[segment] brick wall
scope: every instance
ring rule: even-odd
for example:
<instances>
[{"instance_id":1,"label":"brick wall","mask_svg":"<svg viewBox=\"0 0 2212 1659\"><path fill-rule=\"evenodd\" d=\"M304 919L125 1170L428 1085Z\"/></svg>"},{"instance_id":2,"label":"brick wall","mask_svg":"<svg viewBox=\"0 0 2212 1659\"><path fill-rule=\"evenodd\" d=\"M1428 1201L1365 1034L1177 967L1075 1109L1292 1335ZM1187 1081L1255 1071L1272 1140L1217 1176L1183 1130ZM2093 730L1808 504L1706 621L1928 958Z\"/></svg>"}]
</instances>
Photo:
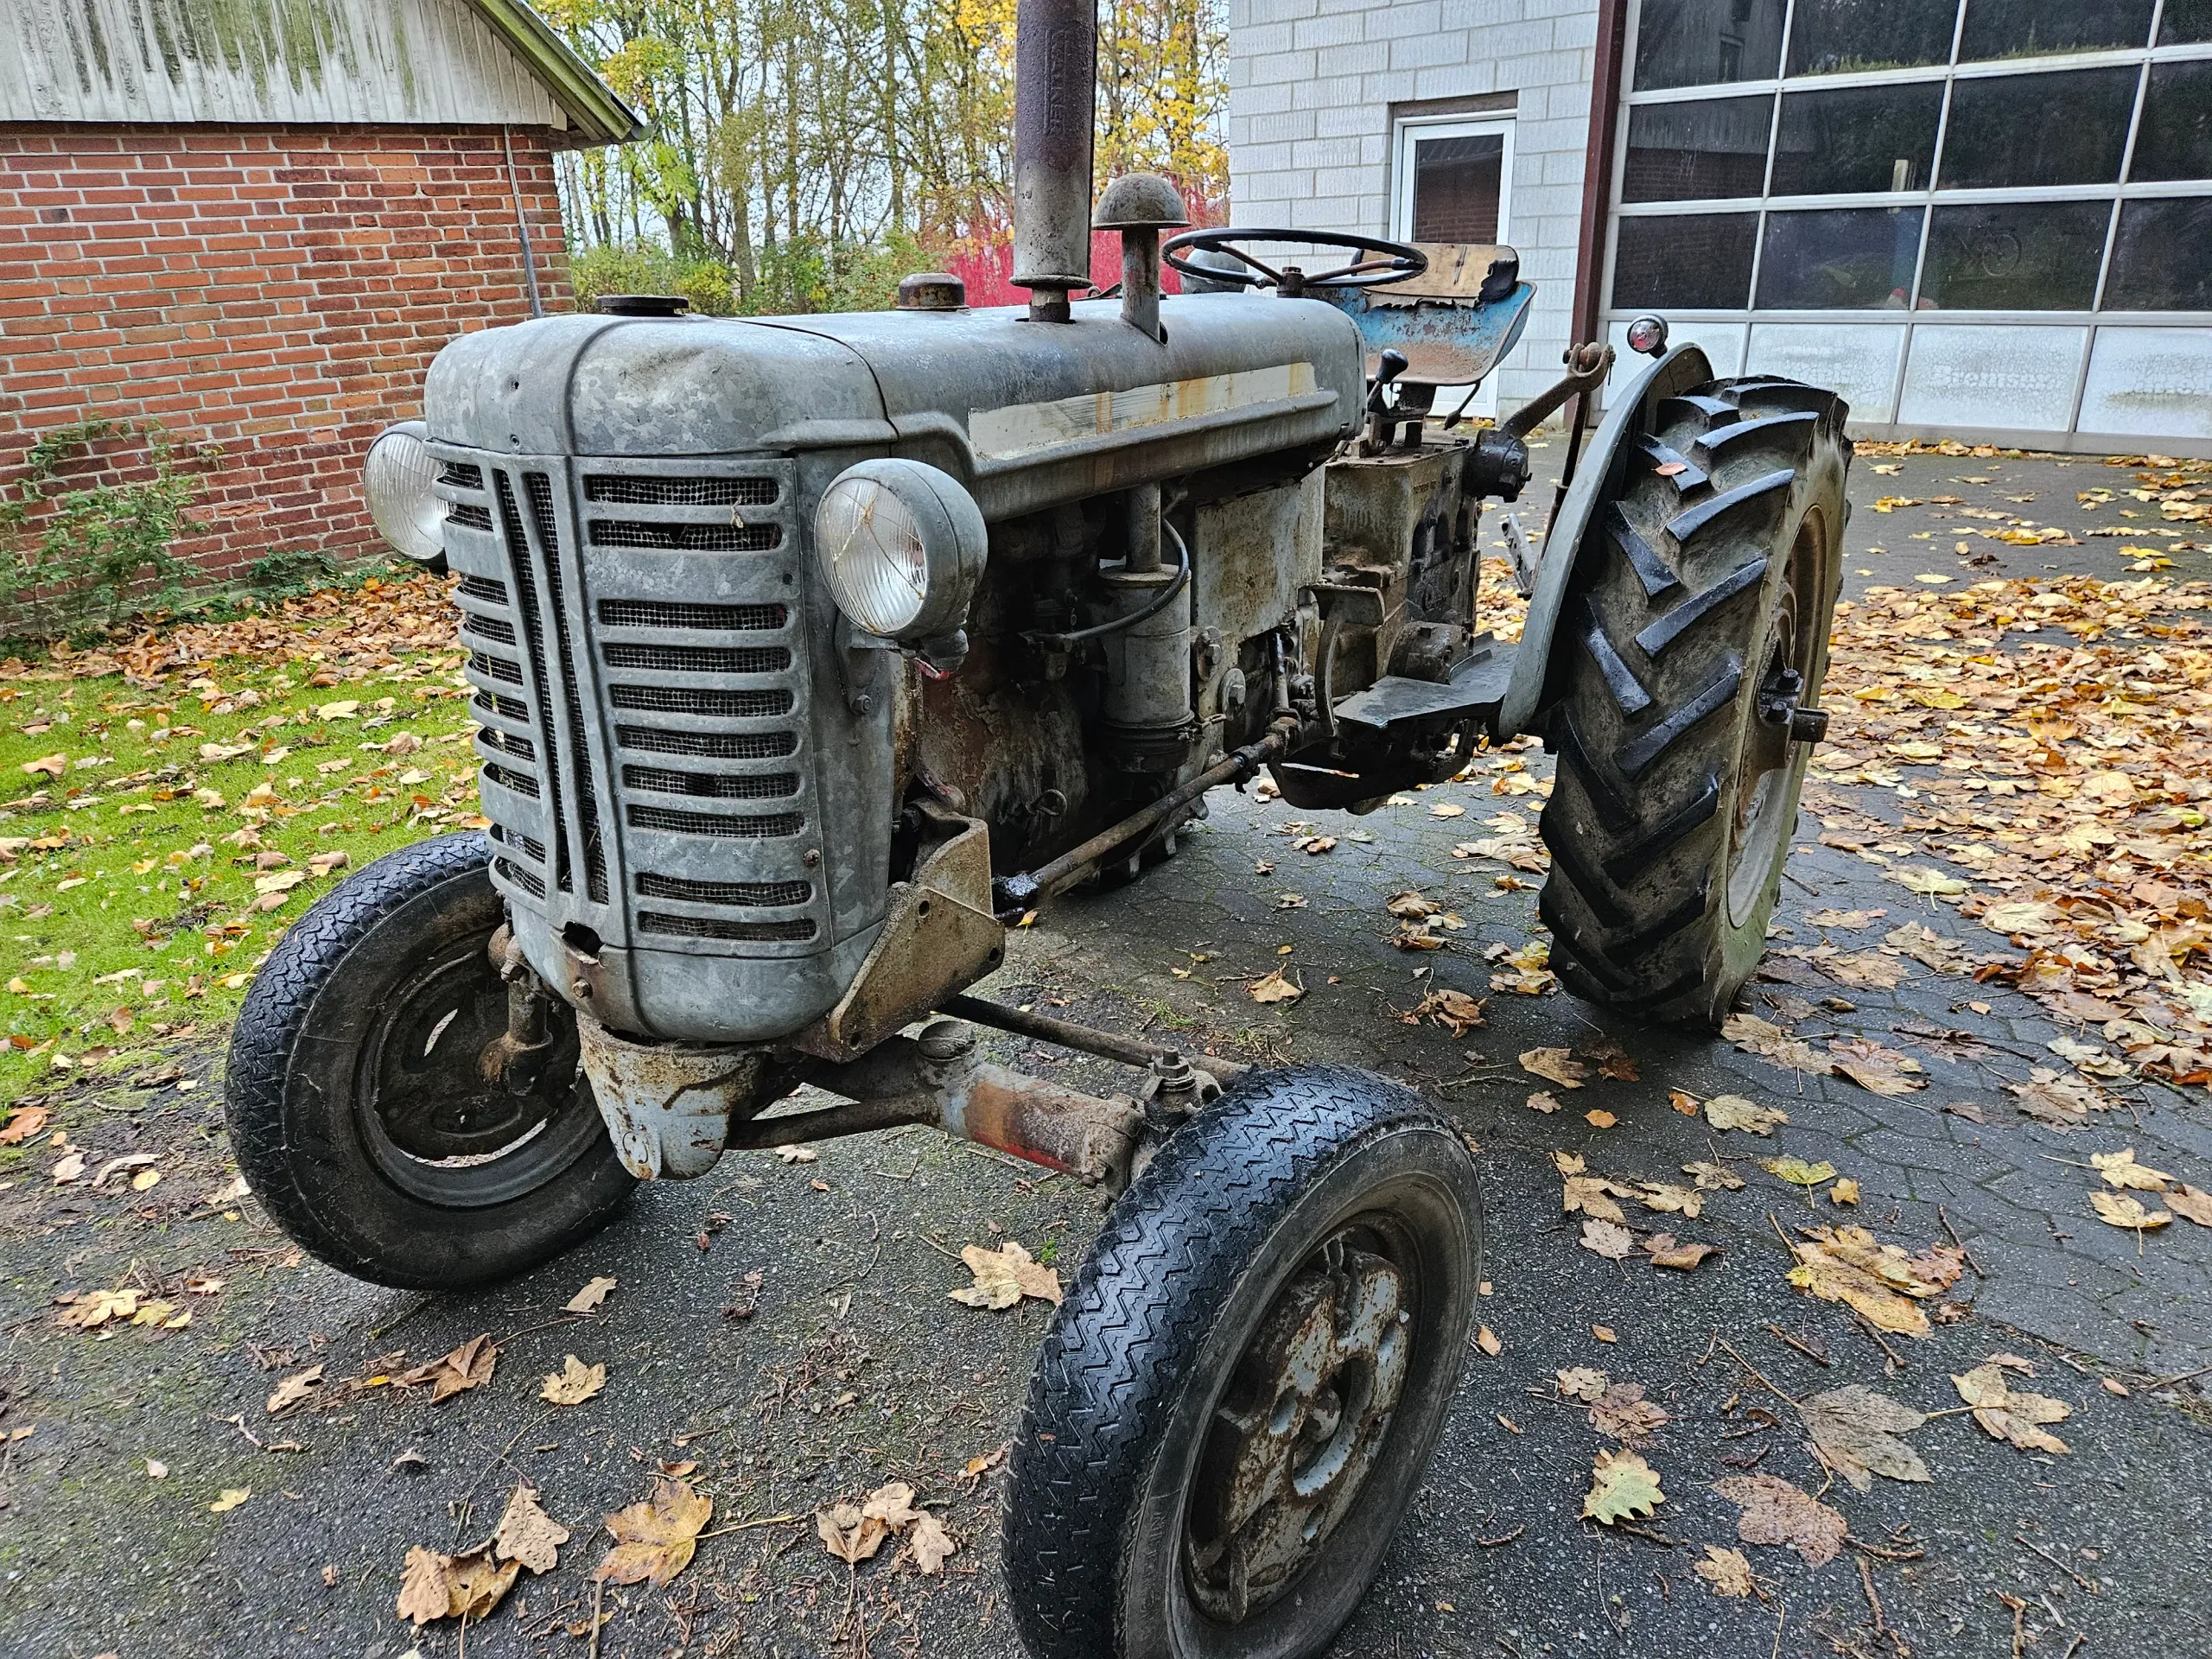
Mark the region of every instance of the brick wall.
<instances>
[{"instance_id":1,"label":"brick wall","mask_svg":"<svg viewBox=\"0 0 2212 1659\"><path fill-rule=\"evenodd\" d=\"M498 128L0 126L0 489L14 490L36 435L92 416L160 421L184 448L221 445L193 515L204 529L176 549L214 576L232 576L262 553L302 550L346 558L385 550L360 497L359 461L367 439L390 422L418 415L426 365L454 334L527 316L525 280L505 153ZM565 251L548 134L520 128L512 134L515 163L546 307L568 307ZM144 447L124 444L70 479L132 466Z\"/></svg>"},{"instance_id":2,"label":"brick wall","mask_svg":"<svg viewBox=\"0 0 2212 1659\"><path fill-rule=\"evenodd\" d=\"M1570 327L1597 15L1596 0L1230 0L1230 149L1235 222L1389 234L1392 201L1391 107L1506 94L1513 98L1514 162L1507 238L1522 253L1523 276L1538 289L1529 330L1497 381L1506 404L1534 395L1557 378Z\"/></svg>"}]
</instances>

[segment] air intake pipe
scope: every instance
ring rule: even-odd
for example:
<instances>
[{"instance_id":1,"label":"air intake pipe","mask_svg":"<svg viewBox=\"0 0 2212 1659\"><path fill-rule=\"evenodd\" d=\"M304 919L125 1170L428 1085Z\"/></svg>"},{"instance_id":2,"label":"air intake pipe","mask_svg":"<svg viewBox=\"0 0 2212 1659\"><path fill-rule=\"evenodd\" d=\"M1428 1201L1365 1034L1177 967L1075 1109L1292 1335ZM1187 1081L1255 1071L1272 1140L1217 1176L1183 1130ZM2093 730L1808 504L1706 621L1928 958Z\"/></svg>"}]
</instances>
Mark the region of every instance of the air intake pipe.
<instances>
[{"instance_id":1,"label":"air intake pipe","mask_svg":"<svg viewBox=\"0 0 2212 1659\"><path fill-rule=\"evenodd\" d=\"M1097 0L1019 0L1016 20L1014 183L1014 285L1028 289L1033 321L1069 321L1070 292L1089 287Z\"/></svg>"}]
</instances>

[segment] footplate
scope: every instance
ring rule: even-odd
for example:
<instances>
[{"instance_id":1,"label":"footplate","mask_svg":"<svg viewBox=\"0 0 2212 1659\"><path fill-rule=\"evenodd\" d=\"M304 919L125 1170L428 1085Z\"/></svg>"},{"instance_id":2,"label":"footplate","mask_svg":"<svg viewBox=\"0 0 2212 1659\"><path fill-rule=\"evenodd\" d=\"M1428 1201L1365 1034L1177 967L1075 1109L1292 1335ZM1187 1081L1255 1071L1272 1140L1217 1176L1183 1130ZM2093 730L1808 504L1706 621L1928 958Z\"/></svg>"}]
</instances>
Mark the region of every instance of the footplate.
<instances>
[{"instance_id":1,"label":"footplate","mask_svg":"<svg viewBox=\"0 0 2212 1659\"><path fill-rule=\"evenodd\" d=\"M1387 675L1370 686L1334 704L1334 715L1339 728L1360 728L1368 734L1384 734L1424 727L1446 728L1475 718L1491 723L1511 678L1516 647L1512 643L1478 639L1471 654L1457 664L1449 681L1435 682Z\"/></svg>"}]
</instances>

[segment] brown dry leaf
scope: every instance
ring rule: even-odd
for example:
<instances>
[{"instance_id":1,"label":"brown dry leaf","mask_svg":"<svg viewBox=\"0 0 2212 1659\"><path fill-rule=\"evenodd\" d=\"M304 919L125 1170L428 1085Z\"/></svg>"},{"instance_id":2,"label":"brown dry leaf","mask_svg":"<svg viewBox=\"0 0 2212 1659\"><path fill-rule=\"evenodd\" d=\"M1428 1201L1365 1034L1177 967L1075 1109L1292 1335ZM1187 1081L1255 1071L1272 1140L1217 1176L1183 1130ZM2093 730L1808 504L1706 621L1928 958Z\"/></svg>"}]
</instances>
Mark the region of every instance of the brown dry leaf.
<instances>
[{"instance_id":1,"label":"brown dry leaf","mask_svg":"<svg viewBox=\"0 0 2212 1659\"><path fill-rule=\"evenodd\" d=\"M2091 1111L2108 1109L2113 1102L2092 1084L2075 1073L2061 1073L2045 1067L2031 1067L2029 1082L2004 1084L2005 1090L2014 1096L2022 1111L2049 1127L2066 1130L2084 1126Z\"/></svg>"},{"instance_id":2,"label":"brown dry leaf","mask_svg":"<svg viewBox=\"0 0 2212 1659\"><path fill-rule=\"evenodd\" d=\"M1697 1160L1682 1166L1683 1173L1691 1175L1700 1190L1740 1190L1745 1185L1743 1179L1725 1165L1707 1160Z\"/></svg>"},{"instance_id":3,"label":"brown dry leaf","mask_svg":"<svg viewBox=\"0 0 2212 1659\"><path fill-rule=\"evenodd\" d=\"M408 1550L397 1603L397 1613L417 1626L450 1616L452 1592L448 1573L453 1558L416 1545Z\"/></svg>"},{"instance_id":4,"label":"brown dry leaf","mask_svg":"<svg viewBox=\"0 0 2212 1659\"><path fill-rule=\"evenodd\" d=\"M1634 1448L1647 1444L1649 1438L1672 1420L1670 1414L1655 1402L1646 1401L1643 1385L1630 1382L1611 1383L1591 1406L1586 1418L1591 1427L1600 1434Z\"/></svg>"},{"instance_id":5,"label":"brown dry leaf","mask_svg":"<svg viewBox=\"0 0 2212 1659\"><path fill-rule=\"evenodd\" d=\"M2178 1191L2166 1193L2164 1202L2173 1212L2199 1226L2212 1228L2212 1194L2184 1183Z\"/></svg>"},{"instance_id":6,"label":"brown dry leaf","mask_svg":"<svg viewBox=\"0 0 2212 1659\"><path fill-rule=\"evenodd\" d=\"M1841 910L1825 908L1807 913L1802 919L1809 925L1819 928L1858 931L1870 926L1875 920L1885 918L1888 913L1885 909L1860 909Z\"/></svg>"},{"instance_id":7,"label":"brown dry leaf","mask_svg":"<svg viewBox=\"0 0 2212 1659\"><path fill-rule=\"evenodd\" d=\"M1408 890L1395 895L1386 901L1385 909L1389 915L1401 919L1418 921L1441 913L1445 906L1427 899L1419 892Z\"/></svg>"},{"instance_id":8,"label":"brown dry leaf","mask_svg":"<svg viewBox=\"0 0 2212 1659\"><path fill-rule=\"evenodd\" d=\"M1693 1572L1706 1580L1715 1594L1730 1599L1741 1599L1753 1594L1756 1587L1750 1564L1740 1550L1707 1544L1704 1559L1693 1564Z\"/></svg>"},{"instance_id":9,"label":"brown dry leaf","mask_svg":"<svg viewBox=\"0 0 2212 1659\"><path fill-rule=\"evenodd\" d=\"M894 1530L902 1529L919 1518L922 1513L913 1506L914 1491L911 1484L901 1481L893 1481L876 1489L865 1500L861 1510L862 1518L879 1521Z\"/></svg>"},{"instance_id":10,"label":"brown dry leaf","mask_svg":"<svg viewBox=\"0 0 2212 1659\"><path fill-rule=\"evenodd\" d=\"M1846 1303L1880 1329L1901 1334L1928 1336L1931 1326L1916 1300L1934 1296L1949 1287L1963 1270L1963 1256L1958 1251L1936 1246L1913 1258L1894 1245L1882 1244L1864 1227L1805 1229L1806 1241L1792 1245L1798 1261L1789 1274L1790 1283L1821 1300Z\"/></svg>"},{"instance_id":11,"label":"brown dry leaf","mask_svg":"<svg viewBox=\"0 0 2212 1659\"><path fill-rule=\"evenodd\" d=\"M1580 1515L1608 1526L1634 1517L1650 1515L1665 1499L1657 1474L1637 1452L1599 1452L1594 1463L1592 1488L1584 1499Z\"/></svg>"},{"instance_id":12,"label":"brown dry leaf","mask_svg":"<svg viewBox=\"0 0 2212 1659\"><path fill-rule=\"evenodd\" d=\"M1642 1183L1637 1199L1646 1208L1662 1213L1680 1214L1693 1219L1701 1216L1704 1200L1701 1191L1670 1183Z\"/></svg>"},{"instance_id":13,"label":"brown dry leaf","mask_svg":"<svg viewBox=\"0 0 2212 1659\"><path fill-rule=\"evenodd\" d=\"M1605 1371L1589 1368L1578 1367L1555 1372L1560 1395L1592 1404L1602 1396L1609 1385L1608 1375Z\"/></svg>"},{"instance_id":14,"label":"brown dry leaf","mask_svg":"<svg viewBox=\"0 0 2212 1659\"><path fill-rule=\"evenodd\" d=\"M136 1290L100 1290L79 1297L59 1315L56 1322L68 1329L92 1329L116 1319L128 1319L135 1314L141 1299Z\"/></svg>"},{"instance_id":15,"label":"brown dry leaf","mask_svg":"<svg viewBox=\"0 0 2212 1659\"><path fill-rule=\"evenodd\" d=\"M1738 1537L1744 1542L1794 1548L1808 1566L1820 1567L1838 1554L1849 1529L1846 1517L1789 1482L1771 1475L1755 1473L1728 1478L1715 1484L1714 1491L1739 1507Z\"/></svg>"},{"instance_id":16,"label":"brown dry leaf","mask_svg":"<svg viewBox=\"0 0 2212 1659\"><path fill-rule=\"evenodd\" d=\"M490 1616L518 1579L523 1564L518 1560L499 1561L488 1547L452 1559L445 1571L450 1594L450 1615L474 1624Z\"/></svg>"},{"instance_id":17,"label":"brown dry leaf","mask_svg":"<svg viewBox=\"0 0 2212 1659\"><path fill-rule=\"evenodd\" d=\"M1294 1003L1304 995L1303 988L1285 977L1279 968L1247 986L1248 993L1255 1003L1265 1005Z\"/></svg>"},{"instance_id":18,"label":"brown dry leaf","mask_svg":"<svg viewBox=\"0 0 2212 1659\"><path fill-rule=\"evenodd\" d=\"M273 1416L298 1405L313 1395L320 1387L324 1367L320 1363L282 1380L265 1402L265 1414Z\"/></svg>"},{"instance_id":19,"label":"brown dry leaf","mask_svg":"<svg viewBox=\"0 0 2212 1659\"><path fill-rule=\"evenodd\" d=\"M1636 1235L1624 1225L1600 1219L1587 1219L1582 1224L1580 1242L1583 1247L1610 1261L1624 1261L1635 1249Z\"/></svg>"},{"instance_id":20,"label":"brown dry leaf","mask_svg":"<svg viewBox=\"0 0 2212 1659\"><path fill-rule=\"evenodd\" d=\"M2101 1191L2092 1191L2089 1196L2091 1204L2100 1219L2114 1227L2141 1231L2157 1229L2169 1224L2173 1217L2167 1211L2150 1210L2134 1197Z\"/></svg>"},{"instance_id":21,"label":"brown dry leaf","mask_svg":"<svg viewBox=\"0 0 2212 1659\"><path fill-rule=\"evenodd\" d=\"M602 1304L610 1292L617 1287L617 1280L612 1276L593 1276L563 1306L563 1312L581 1313L594 1311Z\"/></svg>"},{"instance_id":22,"label":"brown dry leaf","mask_svg":"<svg viewBox=\"0 0 2212 1659\"><path fill-rule=\"evenodd\" d=\"M908 1537L907 1551L918 1570L925 1575L934 1576L941 1573L944 1563L960 1547L939 1517L931 1513L923 1512L917 1519Z\"/></svg>"},{"instance_id":23,"label":"brown dry leaf","mask_svg":"<svg viewBox=\"0 0 2212 1659\"><path fill-rule=\"evenodd\" d=\"M1675 1112L1686 1116L1694 1117L1700 1114L1701 1103L1698 1097L1680 1090L1671 1090L1669 1093L1669 1105Z\"/></svg>"},{"instance_id":24,"label":"brown dry leaf","mask_svg":"<svg viewBox=\"0 0 2212 1659\"><path fill-rule=\"evenodd\" d=\"M1776 1127L1789 1122L1788 1114L1778 1108L1762 1107L1742 1096L1724 1094L1704 1102L1704 1114L1707 1122L1717 1131L1740 1130L1770 1137Z\"/></svg>"},{"instance_id":25,"label":"brown dry leaf","mask_svg":"<svg viewBox=\"0 0 2212 1659\"><path fill-rule=\"evenodd\" d=\"M713 1499L694 1491L685 1480L658 1478L652 1498L604 1517L607 1529L617 1540L593 1576L620 1586L647 1580L664 1586L684 1569L694 1555L696 1539L713 1514Z\"/></svg>"},{"instance_id":26,"label":"brown dry leaf","mask_svg":"<svg viewBox=\"0 0 2212 1659\"><path fill-rule=\"evenodd\" d=\"M1503 1344L1488 1325L1483 1325L1478 1327L1475 1338L1476 1345L1487 1356L1494 1357L1502 1353Z\"/></svg>"},{"instance_id":27,"label":"brown dry leaf","mask_svg":"<svg viewBox=\"0 0 2212 1659\"><path fill-rule=\"evenodd\" d=\"M1571 1050L1565 1047L1541 1047L1522 1052L1518 1058L1520 1065L1524 1071L1569 1090L1582 1089L1588 1074L1588 1067L1571 1058Z\"/></svg>"},{"instance_id":28,"label":"brown dry leaf","mask_svg":"<svg viewBox=\"0 0 2212 1659\"><path fill-rule=\"evenodd\" d=\"M1634 1191L1606 1179L1575 1173L1563 1174L1562 1214L1581 1213L1595 1219L1625 1226L1625 1216L1614 1197L1635 1197ZM1582 1166L1580 1158L1573 1160L1578 1173Z\"/></svg>"},{"instance_id":29,"label":"brown dry leaf","mask_svg":"<svg viewBox=\"0 0 2212 1659\"><path fill-rule=\"evenodd\" d=\"M2090 1162L2107 1185L2115 1188L2164 1192L2176 1178L2138 1163L2133 1148L2128 1147L2113 1154L2091 1154Z\"/></svg>"},{"instance_id":30,"label":"brown dry leaf","mask_svg":"<svg viewBox=\"0 0 2212 1659\"><path fill-rule=\"evenodd\" d=\"M1828 1046L1834 1071L1847 1077L1872 1091L1883 1096L1899 1096L1928 1087L1923 1066L1910 1057L1862 1038L1833 1040Z\"/></svg>"},{"instance_id":31,"label":"brown dry leaf","mask_svg":"<svg viewBox=\"0 0 2212 1659\"><path fill-rule=\"evenodd\" d=\"M1842 984L1857 988L1893 989L1906 978L1906 970L1901 961L1875 950L1822 958L1815 963L1825 973Z\"/></svg>"},{"instance_id":32,"label":"brown dry leaf","mask_svg":"<svg viewBox=\"0 0 2212 1659\"><path fill-rule=\"evenodd\" d=\"M607 1379L607 1369L603 1363L585 1364L573 1353L565 1356L563 1371L547 1375L542 1380L540 1397L552 1405L565 1407L580 1405L602 1391Z\"/></svg>"},{"instance_id":33,"label":"brown dry leaf","mask_svg":"<svg viewBox=\"0 0 2212 1659\"><path fill-rule=\"evenodd\" d=\"M487 1332L468 1341L445 1356L392 1376L393 1383L405 1388L429 1383L432 1389L430 1403L435 1405L454 1395L482 1386L493 1376L499 1351Z\"/></svg>"},{"instance_id":34,"label":"brown dry leaf","mask_svg":"<svg viewBox=\"0 0 2212 1659\"><path fill-rule=\"evenodd\" d=\"M962 1258L975 1278L972 1285L947 1292L950 1299L973 1307L998 1311L1012 1307L1026 1295L1058 1306L1063 1294L1057 1270L1036 1262L1024 1247L1011 1240L996 1251L971 1244L963 1249Z\"/></svg>"},{"instance_id":35,"label":"brown dry leaf","mask_svg":"<svg viewBox=\"0 0 2212 1659\"><path fill-rule=\"evenodd\" d=\"M829 1554L853 1567L874 1557L893 1530L881 1518L864 1516L860 1507L849 1502L842 1502L817 1514L817 1533Z\"/></svg>"},{"instance_id":36,"label":"brown dry leaf","mask_svg":"<svg viewBox=\"0 0 2212 1659\"><path fill-rule=\"evenodd\" d=\"M1594 1109L1583 1113L1584 1117L1595 1128L1601 1129L1610 1128L1616 1126L1618 1120L1615 1115L1605 1110Z\"/></svg>"},{"instance_id":37,"label":"brown dry leaf","mask_svg":"<svg viewBox=\"0 0 2212 1659\"><path fill-rule=\"evenodd\" d=\"M1832 1203L1838 1205L1856 1205L1860 1201L1860 1189L1855 1179L1847 1177L1837 1179L1829 1191L1828 1197Z\"/></svg>"},{"instance_id":38,"label":"brown dry leaf","mask_svg":"<svg viewBox=\"0 0 2212 1659\"><path fill-rule=\"evenodd\" d=\"M1528 1096L1526 1104L1529 1109L1540 1114L1548 1115L1562 1110L1562 1104L1554 1095L1548 1091L1539 1091Z\"/></svg>"},{"instance_id":39,"label":"brown dry leaf","mask_svg":"<svg viewBox=\"0 0 2212 1659\"><path fill-rule=\"evenodd\" d=\"M2068 1403L2043 1395L2011 1390L2005 1376L2005 1367L1993 1360L1951 1378L1961 1400L1973 1409L1973 1417L1993 1438L2007 1441L2021 1450L2066 1454L2071 1451L2066 1443L2044 1430L2044 1425L2063 1421L2072 1414Z\"/></svg>"},{"instance_id":40,"label":"brown dry leaf","mask_svg":"<svg viewBox=\"0 0 2212 1659\"><path fill-rule=\"evenodd\" d=\"M1679 1243L1673 1234L1663 1233L1654 1236L1644 1242L1644 1247L1656 1267L1687 1271L1695 1268L1706 1256L1717 1253L1716 1247L1699 1242Z\"/></svg>"},{"instance_id":41,"label":"brown dry leaf","mask_svg":"<svg viewBox=\"0 0 2212 1659\"><path fill-rule=\"evenodd\" d=\"M0 1129L0 1145L21 1145L43 1129L49 1120L51 1109L42 1106L17 1108Z\"/></svg>"},{"instance_id":42,"label":"brown dry leaf","mask_svg":"<svg viewBox=\"0 0 2212 1659\"><path fill-rule=\"evenodd\" d=\"M1827 1392L1808 1395L1798 1404L1811 1449L1822 1464L1862 1493L1871 1490L1874 1473L1904 1482L1925 1483L1934 1478L1919 1456L1897 1436L1921 1427L1927 1421L1927 1415L1855 1382Z\"/></svg>"},{"instance_id":43,"label":"brown dry leaf","mask_svg":"<svg viewBox=\"0 0 2212 1659\"><path fill-rule=\"evenodd\" d=\"M571 1533L541 1510L537 1491L526 1484L518 1484L512 1494L492 1538L493 1549L499 1559L517 1561L533 1573L540 1574L555 1570L559 1547L569 1541Z\"/></svg>"},{"instance_id":44,"label":"brown dry leaf","mask_svg":"<svg viewBox=\"0 0 2212 1659\"><path fill-rule=\"evenodd\" d=\"M1485 1027L1482 1001L1461 991L1440 988L1426 995L1412 1014L1416 1022L1424 1016L1446 1027L1454 1038L1465 1035L1467 1031Z\"/></svg>"},{"instance_id":45,"label":"brown dry leaf","mask_svg":"<svg viewBox=\"0 0 2212 1659\"><path fill-rule=\"evenodd\" d=\"M1722 1028L1722 1036L1740 1049L1769 1060L1783 1068L1815 1075L1825 1075L1834 1070L1830 1061L1777 1025L1757 1016L1738 1013L1728 1016ZM1707 1116L1710 1121L1711 1103L1707 1103Z\"/></svg>"}]
</instances>

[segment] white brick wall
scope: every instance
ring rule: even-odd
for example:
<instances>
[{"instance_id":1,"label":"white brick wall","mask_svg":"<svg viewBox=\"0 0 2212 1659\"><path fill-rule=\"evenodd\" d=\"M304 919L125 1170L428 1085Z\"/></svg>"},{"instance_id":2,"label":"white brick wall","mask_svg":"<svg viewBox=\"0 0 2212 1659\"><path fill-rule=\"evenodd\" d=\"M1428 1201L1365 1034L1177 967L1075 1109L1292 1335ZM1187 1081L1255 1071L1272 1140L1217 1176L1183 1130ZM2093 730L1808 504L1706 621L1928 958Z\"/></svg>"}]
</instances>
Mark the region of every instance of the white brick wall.
<instances>
[{"instance_id":1,"label":"white brick wall","mask_svg":"<svg viewBox=\"0 0 2212 1659\"><path fill-rule=\"evenodd\" d=\"M1515 93L1514 171L1507 238L1521 251L1523 276L1539 288L1528 332L1497 380L1504 405L1535 395L1556 378L1570 328L1597 10L1595 0L1228 0L1230 37L1229 142L1235 219L1388 235L1393 191L1389 109L1393 103Z\"/></svg>"}]
</instances>

